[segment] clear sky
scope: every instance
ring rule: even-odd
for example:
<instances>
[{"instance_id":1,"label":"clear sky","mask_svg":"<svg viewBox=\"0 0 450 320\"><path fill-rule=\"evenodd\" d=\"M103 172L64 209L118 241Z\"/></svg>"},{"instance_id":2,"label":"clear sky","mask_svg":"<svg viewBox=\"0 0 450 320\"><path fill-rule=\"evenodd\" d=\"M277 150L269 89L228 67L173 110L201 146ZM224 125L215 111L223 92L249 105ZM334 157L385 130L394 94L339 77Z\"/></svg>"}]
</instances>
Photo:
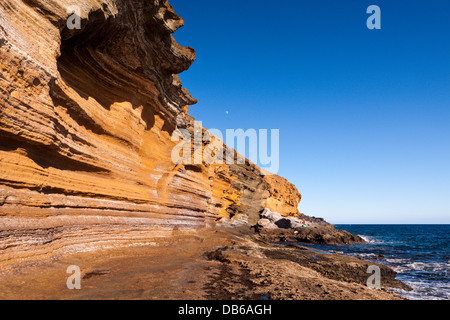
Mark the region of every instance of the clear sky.
<instances>
[{"instance_id":1,"label":"clear sky","mask_svg":"<svg viewBox=\"0 0 450 320\"><path fill-rule=\"evenodd\" d=\"M186 24L173 35L181 45L194 47L197 52L197 60L189 70L181 74L183 84L200 103L190 108L190 113L208 129L280 129L280 174L296 185L303 196L299 209L306 214L324 218L331 223L450 223L450 1L446 0L349 0L279 1L257 0L169 0ZM378 5L381 9L381 30L369 30L366 25L368 5Z\"/></svg>"}]
</instances>

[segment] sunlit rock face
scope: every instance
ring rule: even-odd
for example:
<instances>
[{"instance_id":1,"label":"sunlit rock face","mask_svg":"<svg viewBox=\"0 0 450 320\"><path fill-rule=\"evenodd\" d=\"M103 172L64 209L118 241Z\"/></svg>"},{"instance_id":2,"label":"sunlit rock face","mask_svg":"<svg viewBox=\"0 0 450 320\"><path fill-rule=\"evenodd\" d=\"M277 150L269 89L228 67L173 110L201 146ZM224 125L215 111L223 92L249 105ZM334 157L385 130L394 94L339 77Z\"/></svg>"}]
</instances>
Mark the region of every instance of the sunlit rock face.
<instances>
[{"instance_id":1,"label":"sunlit rock face","mask_svg":"<svg viewBox=\"0 0 450 320\"><path fill-rule=\"evenodd\" d=\"M192 48L179 46L171 34L185 23L165 0L67 0L1 0L0 5L0 264L7 266L19 262L41 260L74 251L85 251L114 246L144 244L170 235L173 230L193 230L214 225L218 219L246 215L250 224L256 222L260 211L267 208L287 216L295 216L301 197L294 185L277 175L265 176L259 168L248 161L244 164L183 165L172 162L171 153L176 144L171 138L174 130L181 128L193 131L194 121L187 113L187 106L197 103L183 87L177 73L187 70L195 59L195 52ZM81 29L69 29L67 22L75 16L67 9L74 4L79 5Z\"/></svg>"}]
</instances>

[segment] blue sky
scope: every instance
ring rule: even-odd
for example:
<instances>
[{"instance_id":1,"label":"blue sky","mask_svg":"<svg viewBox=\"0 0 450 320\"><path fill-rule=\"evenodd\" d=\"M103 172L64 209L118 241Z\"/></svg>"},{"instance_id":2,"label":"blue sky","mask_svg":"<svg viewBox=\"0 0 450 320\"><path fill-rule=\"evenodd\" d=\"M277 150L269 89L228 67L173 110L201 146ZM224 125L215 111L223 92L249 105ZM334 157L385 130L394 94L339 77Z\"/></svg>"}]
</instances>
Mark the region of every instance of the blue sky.
<instances>
[{"instance_id":1,"label":"blue sky","mask_svg":"<svg viewBox=\"0 0 450 320\"><path fill-rule=\"evenodd\" d=\"M280 129L280 174L296 185L303 196L299 209L306 214L321 217L333 223L450 223L450 1L352 0L333 1L316 0L312 1L286 0L282 2L262 0L227 1L223 0L170 0L171 4L187 24L173 35L181 45L194 47L197 52L197 60L189 70L181 74L183 84L200 103L190 108L190 113L207 128L228 129ZM381 8L381 30L370 30L366 27L367 7L374 4Z\"/></svg>"}]
</instances>

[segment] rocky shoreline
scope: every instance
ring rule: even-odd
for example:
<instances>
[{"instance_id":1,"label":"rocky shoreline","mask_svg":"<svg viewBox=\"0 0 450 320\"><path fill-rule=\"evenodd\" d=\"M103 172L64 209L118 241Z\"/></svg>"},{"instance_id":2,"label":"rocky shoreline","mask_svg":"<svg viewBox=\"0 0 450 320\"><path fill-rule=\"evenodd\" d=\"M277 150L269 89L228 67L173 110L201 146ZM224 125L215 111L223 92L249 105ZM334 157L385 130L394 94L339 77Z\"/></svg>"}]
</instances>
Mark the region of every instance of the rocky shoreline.
<instances>
[{"instance_id":1,"label":"rocky shoreline","mask_svg":"<svg viewBox=\"0 0 450 320\"><path fill-rule=\"evenodd\" d=\"M342 245L356 243L363 243L366 241L358 236L342 230L337 230L332 227L322 226L316 226L302 229L274 230L261 230L257 232L257 238L267 242L298 242L320 244L327 244Z\"/></svg>"},{"instance_id":2,"label":"rocky shoreline","mask_svg":"<svg viewBox=\"0 0 450 320\"><path fill-rule=\"evenodd\" d=\"M266 292L262 297L279 300L311 300L395 300L403 298L395 294L392 289L411 290L406 284L396 279L397 273L390 267L384 264L344 255L339 252L325 252L300 245L298 243L342 245L367 242L360 237L345 231L335 229L332 225L325 222L318 224L312 224L307 227L295 228L263 228L253 227L255 234L247 233L248 242L244 245L240 244L222 247L215 251L208 254L208 258L219 261L226 265L238 265L244 268L241 281L260 281L263 285L248 295L233 291L233 287L221 278L218 280L221 286L222 296L217 294L217 285L215 298L228 298L237 296L243 299L248 299ZM370 275L367 271L370 265L380 267L381 275L381 290L372 290L367 287L367 281ZM245 226L239 231L242 235L246 233ZM256 277L252 280L248 278L252 275ZM221 226L230 231L229 227Z\"/></svg>"},{"instance_id":3,"label":"rocky shoreline","mask_svg":"<svg viewBox=\"0 0 450 320\"><path fill-rule=\"evenodd\" d=\"M335 229L321 219L308 217L297 211L302 195L294 185L278 175L271 175L248 160L227 162L194 161L197 155L212 150L216 141L187 112L196 101L182 85L178 74L188 69L195 59L195 49L178 45L172 34L185 23L167 1L147 0L143 6L141 0L78 0L79 14L71 14L66 0L6 0L0 2L0 107L0 293L0 299L261 299L400 299L393 293L370 290L364 286L364 262L339 255L325 255L300 247L272 245L275 241L344 244L362 242L361 238ZM201 136L202 143L190 139L186 149L192 151L183 162L174 161L172 155L179 145L173 140L181 130L191 137ZM82 274L81 290L69 290L66 285L68 266L78 266ZM383 267L384 286L400 286L393 271ZM73 29L68 22L75 18L80 18L80 28ZM230 152L232 160L244 158L235 151Z\"/></svg>"},{"instance_id":4,"label":"rocky shoreline","mask_svg":"<svg viewBox=\"0 0 450 320\"><path fill-rule=\"evenodd\" d=\"M176 231L169 237L147 245L79 253L68 254L54 258L42 264L20 268L16 272L0 275L0 286L5 289L0 292L0 299L78 299L82 300L101 299L175 300L373 300L404 300L388 288L408 289L403 283L395 279L396 273L390 268L384 265L338 254L326 254L297 245L275 244L268 242L262 237L247 226L238 227L222 224L216 227L195 232ZM66 268L70 265L78 265L82 271L81 290L68 290L66 286L67 273ZM381 268L382 290L371 290L366 285L367 278L371 275L366 273L367 267L376 264Z\"/></svg>"},{"instance_id":5,"label":"rocky shoreline","mask_svg":"<svg viewBox=\"0 0 450 320\"><path fill-rule=\"evenodd\" d=\"M368 267L374 263L335 254L329 255L298 246L270 246L266 244L254 245L254 242L223 247L208 254L208 258L222 263L222 272L211 282L209 290L209 298L216 299L260 299L265 298L271 300L399 300L403 299L387 289L394 288L407 289L404 284L395 279L396 273L388 267L380 264L375 264L381 268L382 290L371 290L365 285L369 276L366 272ZM247 284L244 291L242 284Z\"/></svg>"}]
</instances>

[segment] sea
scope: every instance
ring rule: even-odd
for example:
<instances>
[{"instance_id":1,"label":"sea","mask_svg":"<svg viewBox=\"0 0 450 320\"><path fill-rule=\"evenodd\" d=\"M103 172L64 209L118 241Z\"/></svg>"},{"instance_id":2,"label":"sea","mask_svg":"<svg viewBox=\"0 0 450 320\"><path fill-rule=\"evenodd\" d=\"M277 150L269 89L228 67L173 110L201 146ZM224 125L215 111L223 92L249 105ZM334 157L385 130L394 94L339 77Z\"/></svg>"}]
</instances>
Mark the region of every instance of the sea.
<instances>
[{"instance_id":1,"label":"sea","mask_svg":"<svg viewBox=\"0 0 450 320\"><path fill-rule=\"evenodd\" d=\"M367 260L371 260L391 266L398 274L397 278L410 286L413 291L394 290L397 294L412 300L450 300L450 225L336 225L336 228L361 236L368 243L336 246L330 245L312 245L310 246L320 250L331 252L337 251L344 254L363 258Z\"/></svg>"}]
</instances>

